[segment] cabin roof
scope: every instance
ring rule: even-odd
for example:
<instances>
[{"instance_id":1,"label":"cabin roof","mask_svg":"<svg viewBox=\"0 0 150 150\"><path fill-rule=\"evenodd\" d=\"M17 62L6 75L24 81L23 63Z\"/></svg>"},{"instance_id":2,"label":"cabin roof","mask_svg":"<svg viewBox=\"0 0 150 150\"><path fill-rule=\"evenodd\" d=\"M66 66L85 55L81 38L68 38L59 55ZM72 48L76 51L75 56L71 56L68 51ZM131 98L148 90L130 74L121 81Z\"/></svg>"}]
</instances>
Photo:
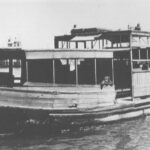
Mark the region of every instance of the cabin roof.
<instances>
[{"instance_id":1,"label":"cabin roof","mask_svg":"<svg viewBox=\"0 0 150 150\"><path fill-rule=\"evenodd\" d=\"M25 50L26 58L27 60L38 59L74 59L78 58L76 59L85 58L113 58L113 52L118 51L130 51L130 48L119 48L121 49L117 48L119 49L109 49L101 50L97 49L99 50L93 49L82 49L84 50L78 49L53 49L37 50L38 49L34 50Z\"/></svg>"},{"instance_id":2,"label":"cabin roof","mask_svg":"<svg viewBox=\"0 0 150 150\"><path fill-rule=\"evenodd\" d=\"M100 28L82 28L78 29L72 29L70 35L57 36L54 38L60 41L68 41L72 42L79 41L85 41L94 40L103 39L107 39L115 43L116 42L120 42L120 36L122 42L129 42L130 38L130 35L135 36L141 36L150 37L150 32L138 30L111 30Z\"/></svg>"},{"instance_id":3,"label":"cabin roof","mask_svg":"<svg viewBox=\"0 0 150 150\"><path fill-rule=\"evenodd\" d=\"M100 35L105 32L112 31L112 30L101 28L81 28L77 29L73 29L71 30L71 34L69 35L55 36L55 40L64 41L83 41L87 40L88 42L89 38L89 37L93 37L89 40L95 40L95 36L96 38L99 34Z\"/></svg>"},{"instance_id":4,"label":"cabin roof","mask_svg":"<svg viewBox=\"0 0 150 150\"><path fill-rule=\"evenodd\" d=\"M96 40L101 39L106 39L111 41L115 43L116 42L121 42L119 41L124 42L128 42L130 39L130 35L132 31L128 30L122 30L124 31L117 30L119 31L111 31L103 33L102 35L96 38Z\"/></svg>"},{"instance_id":5,"label":"cabin roof","mask_svg":"<svg viewBox=\"0 0 150 150\"><path fill-rule=\"evenodd\" d=\"M141 36L145 36L150 37L150 32L137 30L132 30L131 34L134 36L138 36L136 35Z\"/></svg>"},{"instance_id":6,"label":"cabin roof","mask_svg":"<svg viewBox=\"0 0 150 150\"><path fill-rule=\"evenodd\" d=\"M102 28L80 28L78 29L72 29L71 31L71 35L78 36L88 36L101 34L109 31L113 31L108 29Z\"/></svg>"},{"instance_id":7,"label":"cabin roof","mask_svg":"<svg viewBox=\"0 0 150 150\"><path fill-rule=\"evenodd\" d=\"M0 48L0 59L11 59L9 58L18 59L25 58L25 52L20 48Z\"/></svg>"}]
</instances>

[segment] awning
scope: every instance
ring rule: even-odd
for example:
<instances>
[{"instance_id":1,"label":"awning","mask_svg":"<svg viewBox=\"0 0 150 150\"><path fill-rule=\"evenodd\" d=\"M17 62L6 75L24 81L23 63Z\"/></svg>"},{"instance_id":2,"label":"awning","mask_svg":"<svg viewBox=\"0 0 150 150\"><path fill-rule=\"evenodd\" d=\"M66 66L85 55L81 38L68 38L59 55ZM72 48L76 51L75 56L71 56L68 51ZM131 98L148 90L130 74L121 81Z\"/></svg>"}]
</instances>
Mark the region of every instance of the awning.
<instances>
[{"instance_id":1,"label":"awning","mask_svg":"<svg viewBox=\"0 0 150 150\"><path fill-rule=\"evenodd\" d=\"M38 59L76 59L93 58L113 58L113 52L108 50L107 51L101 50L102 51L98 50L70 50L72 49L68 50L64 50L59 49L55 50L37 50L29 51L25 51L26 57L27 60Z\"/></svg>"}]
</instances>

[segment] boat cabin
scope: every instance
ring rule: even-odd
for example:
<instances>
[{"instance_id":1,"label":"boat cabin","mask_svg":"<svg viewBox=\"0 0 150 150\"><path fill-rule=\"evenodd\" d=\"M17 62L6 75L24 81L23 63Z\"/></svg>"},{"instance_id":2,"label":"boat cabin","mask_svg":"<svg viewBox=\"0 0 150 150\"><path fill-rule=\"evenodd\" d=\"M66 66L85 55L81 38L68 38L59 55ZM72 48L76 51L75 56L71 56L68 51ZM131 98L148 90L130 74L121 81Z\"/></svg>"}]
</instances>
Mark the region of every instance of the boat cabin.
<instances>
[{"instance_id":1,"label":"boat cabin","mask_svg":"<svg viewBox=\"0 0 150 150\"><path fill-rule=\"evenodd\" d=\"M3 86L7 86L11 87L21 85L25 82L25 78L26 74L25 75L25 70L23 69L25 64L25 52L19 48L1 48L0 51L0 85ZM19 66L15 64L17 63L15 62L19 62ZM21 67L20 65L21 63Z\"/></svg>"},{"instance_id":2,"label":"boat cabin","mask_svg":"<svg viewBox=\"0 0 150 150\"><path fill-rule=\"evenodd\" d=\"M22 64L21 79L20 83L24 86L24 83L37 83L45 85L54 86L60 86L77 87L81 86L98 87L100 88L100 84L106 76L109 76L112 82L117 93L117 97L131 96L133 99L137 97L149 96L150 94L150 32L147 32L135 29L133 30L120 30L114 31L105 29L93 28L88 28L86 29L72 29L71 34L59 36L55 36L55 49L35 50L14 50L7 52L7 56L1 55L1 59L9 59L9 69L8 74L13 75L12 71L12 67L11 63L12 59L21 59ZM3 49L0 53L6 53Z\"/></svg>"},{"instance_id":3,"label":"boat cabin","mask_svg":"<svg viewBox=\"0 0 150 150\"><path fill-rule=\"evenodd\" d=\"M133 96L132 97L132 98L150 95L150 74L149 70L150 58L150 32L141 31L141 28L137 28L135 27L134 29L122 30L113 31L111 30L93 28L85 29L72 29L70 35L58 36L55 37L55 47L58 48L72 48L91 51L92 50L97 50L106 52L110 51L113 53L112 66L112 74L114 77L114 82L115 88L118 93L122 93ZM103 69L99 72L103 72L104 67L106 70L105 64L103 64ZM107 62L110 59L106 59Z\"/></svg>"},{"instance_id":4,"label":"boat cabin","mask_svg":"<svg viewBox=\"0 0 150 150\"><path fill-rule=\"evenodd\" d=\"M112 70L112 65L113 53L110 51L90 50L82 50L62 49L56 49L52 50L40 50L26 51L26 59L27 61L26 65L28 69L27 76L27 81L30 82L40 82L53 84L70 85L74 86L79 85L96 85L100 83L103 79L104 76L110 76L112 81L115 79L113 79Z\"/></svg>"}]
</instances>

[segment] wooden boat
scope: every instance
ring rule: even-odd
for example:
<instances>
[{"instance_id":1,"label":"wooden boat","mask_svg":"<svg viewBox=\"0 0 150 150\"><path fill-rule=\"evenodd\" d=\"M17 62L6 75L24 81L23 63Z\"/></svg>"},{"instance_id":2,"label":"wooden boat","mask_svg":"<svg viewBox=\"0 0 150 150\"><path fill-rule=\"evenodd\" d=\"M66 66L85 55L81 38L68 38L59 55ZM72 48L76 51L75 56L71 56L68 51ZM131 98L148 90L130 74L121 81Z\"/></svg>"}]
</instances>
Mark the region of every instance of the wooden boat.
<instances>
[{"instance_id":1,"label":"wooden boat","mask_svg":"<svg viewBox=\"0 0 150 150\"><path fill-rule=\"evenodd\" d=\"M112 31L108 30L93 28L87 29L74 29L71 31L71 35L57 36L55 38L55 49L40 50L4 49L0 49L0 59L9 59L9 71L4 73L0 72L0 120L2 120L0 127L8 129L8 125L13 124L15 128L19 127L22 125L46 125L53 129L56 128L66 129L73 126L78 126L80 127L94 124L105 123L142 116L149 115L150 113L150 72L149 68L150 56L150 32L146 32L139 30ZM21 65L21 77L15 77L13 73L12 59L20 59ZM112 81L112 85L107 85L103 88L99 87L105 76L109 76L110 80ZM16 85L15 80L19 80Z\"/></svg>"}]
</instances>

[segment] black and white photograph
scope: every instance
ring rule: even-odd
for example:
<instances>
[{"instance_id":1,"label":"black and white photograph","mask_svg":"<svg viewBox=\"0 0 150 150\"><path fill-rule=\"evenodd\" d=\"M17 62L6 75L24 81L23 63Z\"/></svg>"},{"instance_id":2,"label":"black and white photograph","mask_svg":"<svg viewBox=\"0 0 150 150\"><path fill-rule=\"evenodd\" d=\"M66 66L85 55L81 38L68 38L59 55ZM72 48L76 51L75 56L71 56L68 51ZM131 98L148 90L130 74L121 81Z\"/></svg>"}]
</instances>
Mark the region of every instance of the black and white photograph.
<instances>
[{"instance_id":1,"label":"black and white photograph","mask_svg":"<svg viewBox=\"0 0 150 150\"><path fill-rule=\"evenodd\" d=\"M150 0L0 0L0 150L150 150L150 16Z\"/></svg>"}]
</instances>

